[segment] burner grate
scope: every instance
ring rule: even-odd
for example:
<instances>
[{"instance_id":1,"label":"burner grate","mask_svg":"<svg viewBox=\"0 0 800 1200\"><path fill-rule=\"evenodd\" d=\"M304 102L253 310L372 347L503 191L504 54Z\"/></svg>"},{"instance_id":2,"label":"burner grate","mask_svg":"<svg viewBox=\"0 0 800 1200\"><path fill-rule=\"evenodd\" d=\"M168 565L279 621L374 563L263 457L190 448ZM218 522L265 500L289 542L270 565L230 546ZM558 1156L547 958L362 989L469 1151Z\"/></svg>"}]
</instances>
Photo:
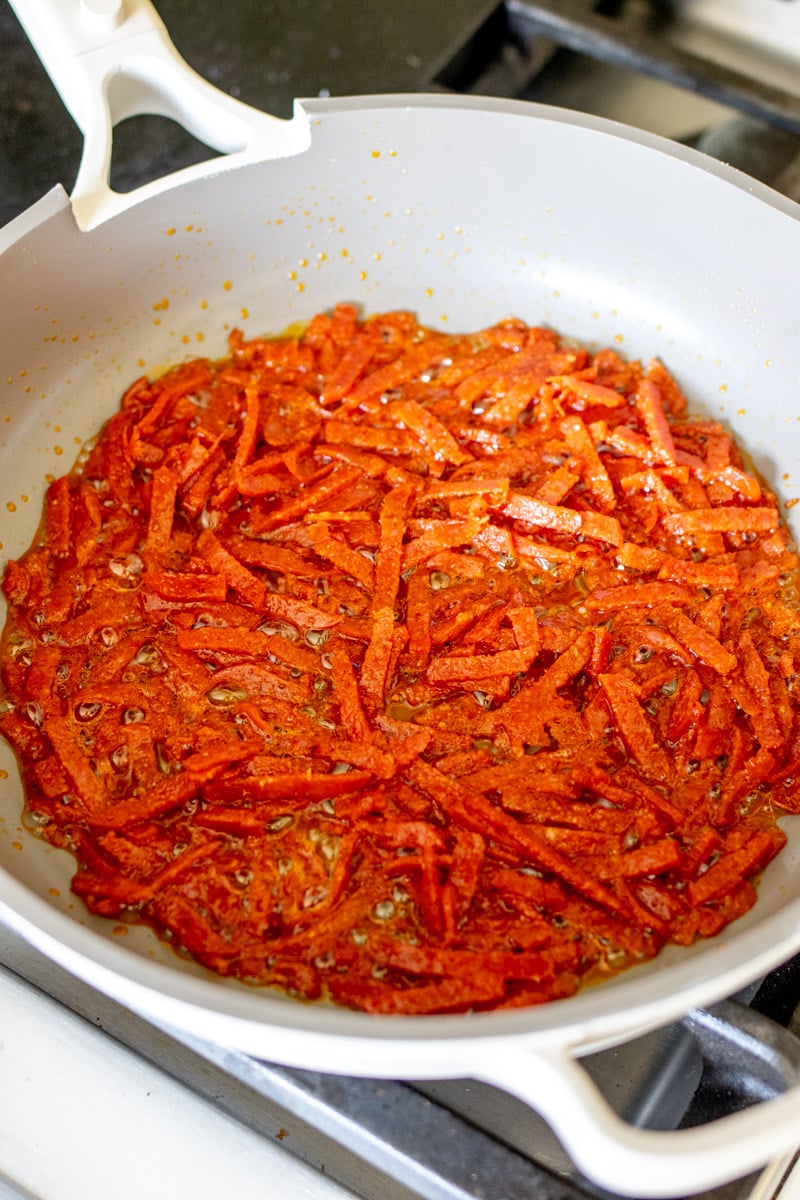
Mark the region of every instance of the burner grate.
<instances>
[{"instance_id":1,"label":"burner grate","mask_svg":"<svg viewBox=\"0 0 800 1200\"><path fill-rule=\"evenodd\" d=\"M504 0L439 73L435 83L450 90L509 96L523 94L560 48L622 70L639 73L731 109L780 130L800 135L800 91L797 84L799 63L788 58L773 38L756 39L752 34L762 20L768 32L775 14L754 12L752 8L744 29L730 8L728 29L706 0L576 0ZM800 57L800 11L797 7L796 35L794 52ZM796 0L760 0L785 9Z\"/></svg>"},{"instance_id":2,"label":"burner grate","mask_svg":"<svg viewBox=\"0 0 800 1200\"><path fill-rule=\"evenodd\" d=\"M684 18L680 5L609 0L507 0L509 25L517 37L527 41L544 36L559 45L623 68L642 72L666 83L685 89L789 132L800 134L800 95L786 88L767 82L758 73L760 66L754 65L752 74L725 64L714 57L697 53L680 44Z\"/></svg>"}]
</instances>

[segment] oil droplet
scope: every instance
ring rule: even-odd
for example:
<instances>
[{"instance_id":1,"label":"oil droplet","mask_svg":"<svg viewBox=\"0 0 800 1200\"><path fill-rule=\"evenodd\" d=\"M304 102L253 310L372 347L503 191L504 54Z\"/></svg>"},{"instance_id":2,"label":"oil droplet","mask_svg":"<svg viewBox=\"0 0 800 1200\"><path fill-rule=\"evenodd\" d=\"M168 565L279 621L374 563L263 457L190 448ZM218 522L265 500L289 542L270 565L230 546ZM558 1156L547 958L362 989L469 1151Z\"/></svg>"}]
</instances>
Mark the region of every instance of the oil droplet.
<instances>
[{"instance_id":1,"label":"oil droplet","mask_svg":"<svg viewBox=\"0 0 800 1200\"><path fill-rule=\"evenodd\" d=\"M16 504L12 501L6 501L6 507L7 511L12 513L16 511Z\"/></svg>"},{"instance_id":2,"label":"oil droplet","mask_svg":"<svg viewBox=\"0 0 800 1200\"><path fill-rule=\"evenodd\" d=\"M240 308L240 315L244 320L248 319L250 314L248 309L245 307Z\"/></svg>"},{"instance_id":3,"label":"oil droplet","mask_svg":"<svg viewBox=\"0 0 800 1200\"><path fill-rule=\"evenodd\" d=\"M7 779L8 777L8 772L4 769L0 769L0 779Z\"/></svg>"},{"instance_id":4,"label":"oil droplet","mask_svg":"<svg viewBox=\"0 0 800 1200\"><path fill-rule=\"evenodd\" d=\"M359 279L363 281L367 279L367 272L363 270L359 272Z\"/></svg>"},{"instance_id":5,"label":"oil droplet","mask_svg":"<svg viewBox=\"0 0 800 1200\"><path fill-rule=\"evenodd\" d=\"M53 449L54 454L59 455L63 454L63 449L60 445L55 445Z\"/></svg>"},{"instance_id":6,"label":"oil droplet","mask_svg":"<svg viewBox=\"0 0 800 1200\"><path fill-rule=\"evenodd\" d=\"M727 384L724 384L720 385L719 390L722 393L726 393L728 389L728 385Z\"/></svg>"},{"instance_id":7,"label":"oil droplet","mask_svg":"<svg viewBox=\"0 0 800 1200\"><path fill-rule=\"evenodd\" d=\"M174 236L176 233L176 229L173 227L171 227L166 230L166 235L170 237Z\"/></svg>"},{"instance_id":8,"label":"oil droplet","mask_svg":"<svg viewBox=\"0 0 800 1200\"><path fill-rule=\"evenodd\" d=\"M425 295L428 297L432 297L435 291L431 288L429 287L425 289Z\"/></svg>"},{"instance_id":9,"label":"oil droplet","mask_svg":"<svg viewBox=\"0 0 800 1200\"><path fill-rule=\"evenodd\" d=\"M194 225L193 224L189 224L185 226L185 230L186 232L190 232L194 229Z\"/></svg>"},{"instance_id":10,"label":"oil droplet","mask_svg":"<svg viewBox=\"0 0 800 1200\"><path fill-rule=\"evenodd\" d=\"M24 494L22 494L20 498L23 503L27 503L29 499L28 495Z\"/></svg>"},{"instance_id":11,"label":"oil droplet","mask_svg":"<svg viewBox=\"0 0 800 1200\"><path fill-rule=\"evenodd\" d=\"M378 150L373 150L372 153L372 157L375 158L380 158L382 153Z\"/></svg>"},{"instance_id":12,"label":"oil droplet","mask_svg":"<svg viewBox=\"0 0 800 1200\"><path fill-rule=\"evenodd\" d=\"M59 889L55 887L49 887L48 891L50 895L55 897L59 897L61 893Z\"/></svg>"},{"instance_id":13,"label":"oil droplet","mask_svg":"<svg viewBox=\"0 0 800 1200\"><path fill-rule=\"evenodd\" d=\"M224 290L229 291L232 289L232 282L229 280L225 280L223 283Z\"/></svg>"},{"instance_id":14,"label":"oil droplet","mask_svg":"<svg viewBox=\"0 0 800 1200\"><path fill-rule=\"evenodd\" d=\"M200 305L201 309L206 310L208 309L208 301L204 299L204 300L201 301Z\"/></svg>"},{"instance_id":15,"label":"oil droplet","mask_svg":"<svg viewBox=\"0 0 800 1200\"><path fill-rule=\"evenodd\" d=\"M341 253L341 257L345 258L349 257L349 250L346 248L342 248Z\"/></svg>"},{"instance_id":16,"label":"oil droplet","mask_svg":"<svg viewBox=\"0 0 800 1200\"><path fill-rule=\"evenodd\" d=\"M298 282L296 285L296 292L300 293L304 292L305 288L305 284L302 282Z\"/></svg>"},{"instance_id":17,"label":"oil droplet","mask_svg":"<svg viewBox=\"0 0 800 1200\"><path fill-rule=\"evenodd\" d=\"M18 841L13 841L12 846L15 850L22 851L23 847L22 843Z\"/></svg>"}]
</instances>

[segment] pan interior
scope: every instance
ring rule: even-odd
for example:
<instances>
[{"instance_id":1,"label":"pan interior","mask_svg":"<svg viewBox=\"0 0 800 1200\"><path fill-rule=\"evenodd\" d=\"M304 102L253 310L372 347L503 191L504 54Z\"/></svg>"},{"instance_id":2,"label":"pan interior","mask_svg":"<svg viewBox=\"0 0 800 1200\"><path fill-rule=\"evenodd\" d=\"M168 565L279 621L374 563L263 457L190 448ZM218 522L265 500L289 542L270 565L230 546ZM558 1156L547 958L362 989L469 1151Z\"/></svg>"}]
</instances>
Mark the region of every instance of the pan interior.
<instances>
[{"instance_id":1,"label":"pan interior","mask_svg":"<svg viewBox=\"0 0 800 1200\"><path fill-rule=\"evenodd\" d=\"M365 313L407 307L429 324L452 332L475 329L510 315L549 326L592 346L610 345L629 357L661 357L681 382L694 410L729 424L761 473L786 502L800 496L800 329L799 224L789 206L692 154L588 118L524 105L382 98L370 101L308 103L313 142L306 153L175 188L86 235L77 231L66 203L12 242L0 259L4 296L0 341L0 498L2 559L21 554L35 535L48 478L64 473L108 417L131 380L195 355L221 356L231 327L249 334L284 332L339 301L355 301ZM530 1028L557 1024L576 1011L636 1005L652 978L706 978L717 995L748 974L754 944L784 956L800 933L794 910L800 905L800 828L788 819L789 846L767 871L757 908L712 943L669 952L627 977L525 1018ZM62 939L74 928L113 948L114 971L135 958L137 975L153 963L204 988L208 976L158 943L149 933L90 917L69 892L72 859L40 842L20 821L22 798L13 757L3 744L0 807L0 898L19 910L28 892L37 900L25 915L41 924L45 905ZM246 1007L252 1018L270 1020L274 999L247 993ZM227 983L213 987L214 1005L225 1008L225 994L245 991ZM603 990L618 999L596 1002Z\"/></svg>"}]
</instances>

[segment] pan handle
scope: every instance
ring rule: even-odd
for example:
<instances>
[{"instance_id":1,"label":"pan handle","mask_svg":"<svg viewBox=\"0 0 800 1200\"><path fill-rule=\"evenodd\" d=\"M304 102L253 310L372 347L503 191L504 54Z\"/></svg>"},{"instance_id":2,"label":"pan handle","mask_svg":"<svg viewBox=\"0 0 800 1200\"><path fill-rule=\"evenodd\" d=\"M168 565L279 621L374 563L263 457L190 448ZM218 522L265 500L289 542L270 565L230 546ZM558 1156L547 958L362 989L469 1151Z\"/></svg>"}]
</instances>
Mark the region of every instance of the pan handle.
<instances>
[{"instance_id":1,"label":"pan handle","mask_svg":"<svg viewBox=\"0 0 800 1200\"><path fill-rule=\"evenodd\" d=\"M194 72L179 55L150 0L10 0L14 10L64 102L84 136L83 155L71 199L75 217L80 229L88 230L178 182L193 180L252 162L300 153L310 145L310 127L300 107L291 121L280 120L237 101ZM113 128L122 119L143 114L161 115L177 121L194 136L223 155L156 180L122 195L109 187Z\"/></svg>"},{"instance_id":2,"label":"pan handle","mask_svg":"<svg viewBox=\"0 0 800 1200\"><path fill-rule=\"evenodd\" d=\"M751 1096L773 1097L703 1125L675 1131L654 1131L632 1126L616 1113L568 1047L538 1048L527 1055L518 1047L492 1047L487 1059L470 1072L478 1079L503 1089L536 1109L547 1121L580 1172L593 1183L613 1193L643 1200L692 1195L740 1178L794 1152L800 1145L800 1043L789 1031L736 1001L727 1001L707 1010L692 1010L682 1022L696 1038L709 1069L718 1073L723 1083L727 1065L751 1076Z\"/></svg>"}]
</instances>

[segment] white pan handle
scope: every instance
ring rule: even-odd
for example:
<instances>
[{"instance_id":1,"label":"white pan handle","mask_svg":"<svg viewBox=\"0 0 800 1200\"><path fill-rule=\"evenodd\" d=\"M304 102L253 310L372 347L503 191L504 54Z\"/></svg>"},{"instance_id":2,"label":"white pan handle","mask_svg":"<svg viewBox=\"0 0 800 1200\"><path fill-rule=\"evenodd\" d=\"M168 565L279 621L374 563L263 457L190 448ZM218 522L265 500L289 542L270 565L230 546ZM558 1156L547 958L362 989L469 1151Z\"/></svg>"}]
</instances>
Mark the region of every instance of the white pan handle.
<instances>
[{"instance_id":1,"label":"white pan handle","mask_svg":"<svg viewBox=\"0 0 800 1200\"><path fill-rule=\"evenodd\" d=\"M80 228L88 229L182 180L195 179L255 161L301 153L310 142L308 122L300 109L291 121L280 120L245 105L214 87L190 68L176 50L150 0L10 0L14 10L64 102L85 137L83 154L71 201ZM109 188L113 126L123 119L141 114L156 114L174 119L198 139L224 155L157 180L123 195Z\"/></svg>"},{"instance_id":2,"label":"white pan handle","mask_svg":"<svg viewBox=\"0 0 800 1200\"><path fill-rule=\"evenodd\" d=\"M498 1045L491 1049L482 1063L474 1065L471 1074L508 1092L536 1109L552 1128L577 1168L592 1182L613 1193L641 1199L688 1196L743 1177L800 1146L800 1087L792 1087L785 1093L744 1110L694 1128L662 1132L637 1128L624 1121L611 1107L588 1074L567 1048L550 1048L524 1053L517 1042L507 1050Z\"/></svg>"}]
</instances>

